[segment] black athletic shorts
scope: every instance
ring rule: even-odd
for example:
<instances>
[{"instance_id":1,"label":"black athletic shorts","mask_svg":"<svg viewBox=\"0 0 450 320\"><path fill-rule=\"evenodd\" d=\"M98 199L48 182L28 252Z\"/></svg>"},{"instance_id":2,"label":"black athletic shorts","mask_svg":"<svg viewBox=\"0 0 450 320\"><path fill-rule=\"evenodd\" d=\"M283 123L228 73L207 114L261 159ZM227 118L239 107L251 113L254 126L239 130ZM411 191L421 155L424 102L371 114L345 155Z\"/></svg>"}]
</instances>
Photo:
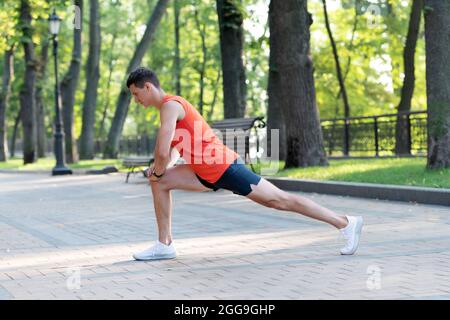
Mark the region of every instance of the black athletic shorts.
<instances>
[{"instance_id":1,"label":"black athletic shorts","mask_svg":"<svg viewBox=\"0 0 450 320\"><path fill-rule=\"evenodd\" d=\"M202 184L206 187L216 191L220 189L225 189L231 191L236 194L246 196L252 191L251 185L257 185L262 178L247 168L245 164L241 158L237 158L229 167L219 179L216 183L211 183L203 179L197 175L197 177Z\"/></svg>"}]
</instances>

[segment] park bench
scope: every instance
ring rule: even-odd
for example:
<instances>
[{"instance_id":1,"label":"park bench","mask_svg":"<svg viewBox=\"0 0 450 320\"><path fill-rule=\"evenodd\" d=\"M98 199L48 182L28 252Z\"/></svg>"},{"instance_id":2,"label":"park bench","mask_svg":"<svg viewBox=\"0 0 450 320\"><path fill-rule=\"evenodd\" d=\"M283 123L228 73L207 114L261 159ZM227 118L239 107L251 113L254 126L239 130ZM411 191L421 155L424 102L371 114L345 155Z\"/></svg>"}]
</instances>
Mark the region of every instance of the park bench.
<instances>
[{"instance_id":1,"label":"park bench","mask_svg":"<svg viewBox=\"0 0 450 320\"><path fill-rule=\"evenodd\" d=\"M136 174L136 169L141 169L137 172L142 172L145 178L147 175L146 169L151 166L152 162L153 164L154 158L152 154L151 156L145 157L128 157L123 159L123 161L122 165L128 169L128 170L125 183L128 183L129 177L132 174Z\"/></svg>"},{"instance_id":2,"label":"park bench","mask_svg":"<svg viewBox=\"0 0 450 320\"><path fill-rule=\"evenodd\" d=\"M244 160L246 164L250 164L252 170L255 171L253 165L250 161L250 139L251 131L254 130L256 137L256 147L258 152L260 143L257 131L258 128L265 128L267 124L263 121L264 117L250 117L248 118L235 118L227 119L215 122L211 125L212 129L220 131L222 135L222 141L227 147L244 156Z\"/></svg>"}]
</instances>

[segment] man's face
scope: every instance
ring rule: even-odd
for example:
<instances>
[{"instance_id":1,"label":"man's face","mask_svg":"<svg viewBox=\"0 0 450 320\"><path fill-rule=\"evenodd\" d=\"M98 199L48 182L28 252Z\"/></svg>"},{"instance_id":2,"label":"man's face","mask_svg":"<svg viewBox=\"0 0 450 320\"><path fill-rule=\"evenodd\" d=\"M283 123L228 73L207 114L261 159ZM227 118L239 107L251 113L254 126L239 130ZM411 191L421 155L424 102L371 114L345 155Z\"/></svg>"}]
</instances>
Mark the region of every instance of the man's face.
<instances>
[{"instance_id":1,"label":"man's face","mask_svg":"<svg viewBox=\"0 0 450 320\"><path fill-rule=\"evenodd\" d=\"M143 106L146 108L152 104L152 86L150 83L146 82L143 88L138 88L140 87L135 86L135 84L131 84L130 88L129 88L132 95L133 95L135 102Z\"/></svg>"}]
</instances>

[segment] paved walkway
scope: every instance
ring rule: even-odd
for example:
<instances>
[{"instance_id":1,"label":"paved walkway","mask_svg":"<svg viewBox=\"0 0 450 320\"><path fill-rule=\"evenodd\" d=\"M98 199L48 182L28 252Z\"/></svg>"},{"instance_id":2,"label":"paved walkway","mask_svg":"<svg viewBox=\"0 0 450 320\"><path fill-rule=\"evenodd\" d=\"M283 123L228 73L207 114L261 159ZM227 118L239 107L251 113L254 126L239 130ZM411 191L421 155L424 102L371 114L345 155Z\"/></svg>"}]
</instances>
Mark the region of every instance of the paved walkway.
<instances>
[{"instance_id":1,"label":"paved walkway","mask_svg":"<svg viewBox=\"0 0 450 320\"><path fill-rule=\"evenodd\" d=\"M179 257L174 260L147 262L133 262L131 254L149 246L157 237L150 190L142 177L132 177L129 184L124 184L124 175L55 177L39 174L20 174L0 173L0 299L416 299L450 299L450 207L444 207L311 194L304 195L337 212L363 216L366 222L359 252L354 256L339 256L339 248L343 245L335 228L292 213L277 212L225 191L202 193L175 192L173 231Z\"/></svg>"}]
</instances>

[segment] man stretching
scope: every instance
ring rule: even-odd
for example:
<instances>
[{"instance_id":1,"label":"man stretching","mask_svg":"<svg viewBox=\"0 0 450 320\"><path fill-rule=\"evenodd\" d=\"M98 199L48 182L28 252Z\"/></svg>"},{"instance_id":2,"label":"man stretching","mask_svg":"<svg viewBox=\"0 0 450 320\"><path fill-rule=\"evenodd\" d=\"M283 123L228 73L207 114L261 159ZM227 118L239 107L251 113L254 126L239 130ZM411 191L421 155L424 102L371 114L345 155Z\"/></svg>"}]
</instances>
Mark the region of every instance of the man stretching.
<instances>
[{"instance_id":1,"label":"man stretching","mask_svg":"<svg viewBox=\"0 0 450 320\"><path fill-rule=\"evenodd\" d=\"M145 68L138 68L129 75L127 85L137 103L145 107L153 106L157 108L160 114L160 128L157 135L154 153L155 161L148 174L152 192L158 230L158 240L155 245L144 251L133 255L136 260L147 260L170 259L177 257L173 242L171 230L172 203L171 190L178 189L199 192L224 189L248 198L262 205L279 210L296 212L311 218L325 222L340 230L347 242L339 252L344 255L351 255L357 250L363 222L361 217L339 215L306 198L285 192L251 171L246 167L240 156L223 144L195 108L187 101L181 97L167 94L163 90L155 73ZM186 164L173 166L181 154Z\"/></svg>"}]
</instances>

